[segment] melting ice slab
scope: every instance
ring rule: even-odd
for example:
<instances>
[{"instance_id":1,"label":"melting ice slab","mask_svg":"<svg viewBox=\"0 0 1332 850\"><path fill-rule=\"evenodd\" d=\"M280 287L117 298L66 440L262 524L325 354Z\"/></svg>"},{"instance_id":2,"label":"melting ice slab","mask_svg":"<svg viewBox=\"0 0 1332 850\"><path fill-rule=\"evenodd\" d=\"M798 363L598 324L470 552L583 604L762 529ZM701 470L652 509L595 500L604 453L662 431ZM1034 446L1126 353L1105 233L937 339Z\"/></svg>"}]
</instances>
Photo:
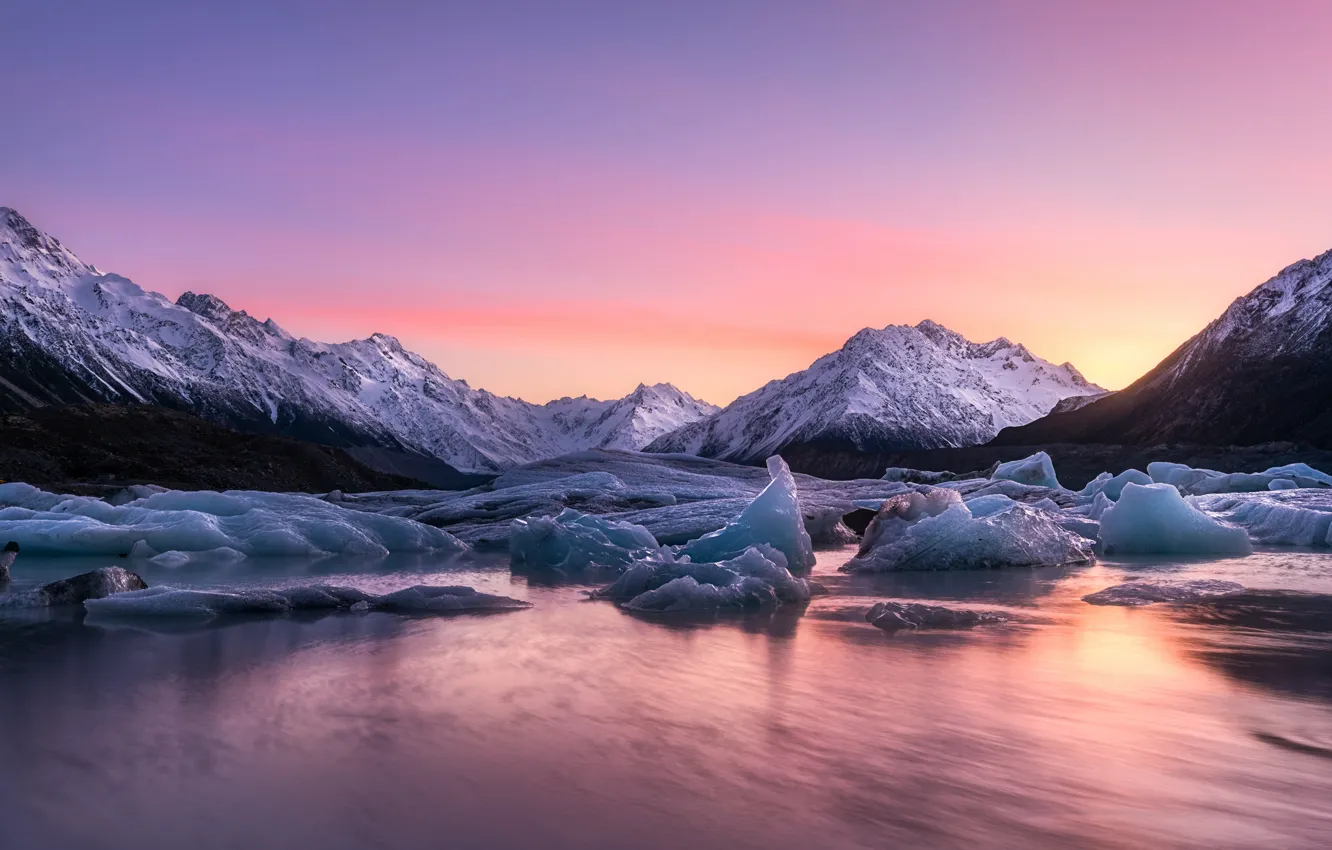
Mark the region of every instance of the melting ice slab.
<instances>
[{"instance_id":1,"label":"melting ice slab","mask_svg":"<svg viewBox=\"0 0 1332 850\"><path fill-rule=\"evenodd\" d=\"M531 607L529 603L507 597L482 593L466 586L415 586L384 595L369 594L355 588L327 585L310 585L280 590L248 590L226 591L157 587L88 600L84 604L90 615L105 617L152 617L210 619L224 615L279 614L295 611L386 611L400 613L446 614L494 610L510 610Z\"/></svg>"},{"instance_id":2,"label":"melting ice slab","mask_svg":"<svg viewBox=\"0 0 1332 850\"><path fill-rule=\"evenodd\" d=\"M1107 506L1101 516L1100 538L1105 554L1248 554L1253 551L1248 535L1243 529L1209 516L1185 500L1174 486L1162 483L1146 485L1126 483L1117 503Z\"/></svg>"},{"instance_id":3,"label":"melting ice slab","mask_svg":"<svg viewBox=\"0 0 1332 850\"><path fill-rule=\"evenodd\" d=\"M557 517L535 517L514 520L509 542L511 565L515 570L553 571L568 574L583 572L593 568L623 568L634 561L643 559L659 548L656 538L642 526L584 514L566 507Z\"/></svg>"},{"instance_id":4,"label":"melting ice slab","mask_svg":"<svg viewBox=\"0 0 1332 850\"><path fill-rule=\"evenodd\" d=\"M447 532L406 519L349 510L312 496L251 491L209 492L165 491L116 506L95 498L50 494L23 483L0 484L0 539L17 541L25 553L108 555L157 552L195 553L224 548L245 556L385 555L391 552L458 552L467 547Z\"/></svg>"},{"instance_id":5,"label":"melting ice slab","mask_svg":"<svg viewBox=\"0 0 1332 850\"><path fill-rule=\"evenodd\" d=\"M1098 605L1113 605L1134 607L1158 603L1194 602L1217 597L1237 594L1245 591L1244 586L1233 582L1217 580L1164 580L1160 581L1133 581L1109 587L1083 597L1083 601Z\"/></svg>"},{"instance_id":6,"label":"melting ice slab","mask_svg":"<svg viewBox=\"0 0 1332 850\"><path fill-rule=\"evenodd\" d=\"M766 460L771 480L765 489L736 517L723 528L708 534L685 545L679 553L695 561L720 561L738 556L754 546L765 545L773 547L784 555L786 562L783 566L803 572L813 567L815 558L811 539L805 527L794 479L786 463L777 455Z\"/></svg>"}]
</instances>

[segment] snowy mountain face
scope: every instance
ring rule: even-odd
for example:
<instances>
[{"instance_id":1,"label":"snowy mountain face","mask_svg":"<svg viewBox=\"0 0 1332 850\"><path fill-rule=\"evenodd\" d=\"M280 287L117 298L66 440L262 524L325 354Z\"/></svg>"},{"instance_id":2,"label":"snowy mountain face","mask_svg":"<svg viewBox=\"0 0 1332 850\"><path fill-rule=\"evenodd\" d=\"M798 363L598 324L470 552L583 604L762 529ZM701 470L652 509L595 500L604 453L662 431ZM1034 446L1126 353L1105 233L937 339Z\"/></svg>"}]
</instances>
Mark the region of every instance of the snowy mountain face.
<instances>
[{"instance_id":1,"label":"snowy mountain face","mask_svg":"<svg viewBox=\"0 0 1332 850\"><path fill-rule=\"evenodd\" d=\"M717 411L668 384L641 387L620 400L564 399L540 406L470 388L384 334L336 345L295 338L271 320L261 322L207 294L184 293L175 303L118 275L101 273L10 209L0 207L0 411L87 401L157 404L191 411L240 429L280 433L327 444L381 446L435 457L461 470L484 472L587 448L639 449L664 433Z\"/></svg>"},{"instance_id":2,"label":"snowy mountain face","mask_svg":"<svg viewBox=\"0 0 1332 850\"><path fill-rule=\"evenodd\" d=\"M1224 313L1130 387L1075 411L1059 414L1001 434L996 442L1009 445L1054 442L1088 442L1144 445L1177 442L1217 445L1254 445L1275 441L1292 441L1332 447L1332 317L1332 254L1332 250L1314 259L1298 262L1232 303Z\"/></svg>"},{"instance_id":3,"label":"snowy mountain face","mask_svg":"<svg viewBox=\"0 0 1332 850\"><path fill-rule=\"evenodd\" d=\"M978 345L934 322L926 321L916 325L860 330L838 351L822 357L806 370L771 383L737 400L713 417L687 425L651 443L648 451L688 453L750 463L790 446L818 444L826 447L859 451L903 451L985 443L1006 426L1025 423L1047 414L1061 399L1104 392L1084 379L1070 363L1056 366L1031 354L1024 346L1001 339Z\"/></svg>"}]
</instances>

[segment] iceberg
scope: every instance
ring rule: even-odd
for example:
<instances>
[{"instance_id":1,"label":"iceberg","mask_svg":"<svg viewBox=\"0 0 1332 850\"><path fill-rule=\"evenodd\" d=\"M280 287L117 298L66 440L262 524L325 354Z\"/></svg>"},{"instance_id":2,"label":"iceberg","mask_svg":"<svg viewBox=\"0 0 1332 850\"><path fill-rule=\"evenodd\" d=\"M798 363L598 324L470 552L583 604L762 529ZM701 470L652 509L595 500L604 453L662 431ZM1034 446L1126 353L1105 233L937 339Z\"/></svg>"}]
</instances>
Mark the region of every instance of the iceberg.
<instances>
[{"instance_id":1,"label":"iceberg","mask_svg":"<svg viewBox=\"0 0 1332 850\"><path fill-rule=\"evenodd\" d=\"M1100 540L1105 554L1227 554L1246 555L1252 553L1252 545L1244 530L1209 516L1185 500L1173 485L1162 483L1143 485L1127 483L1118 501L1106 509L1101 517Z\"/></svg>"},{"instance_id":2,"label":"iceberg","mask_svg":"<svg viewBox=\"0 0 1332 850\"><path fill-rule=\"evenodd\" d=\"M1246 587L1234 582L1204 579L1192 580L1132 581L1112 586L1082 597L1083 601L1097 605L1113 605L1134 607L1157 603L1184 603L1237 594L1245 591Z\"/></svg>"},{"instance_id":3,"label":"iceberg","mask_svg":"<svg viewBox=\"0 0 1332 850\"><path fill-rule=\"evenodd\" d=\"M567 574L583 572L591 568L622 568L635 561L643 559L660 547L651 532L641 526L585 514L568 507L556 517L534 517L514 520L509 540L511 567L516 570L553 571Z\"/></svg>"},{"instance_id":4,"label":"iceberg","mask_svg":"<svg viewBox=\"0 0 1332 850\"><path fill-rule=\"evenodd\" d=\"M1299 485L1289 479L1279 478L1271 481L1268 485L1268 491L1299 489Z\"/></svg>"},{"instance_id":5,"label":"iceberg","mask_svg":"<svg viewBox=\"0 0 1332 850\"><path fill-rule=\"evenodd\" d=\"M914 603L906 603L891 601L882 601L873 605L866 615L866 620L872 625L885 631L894 632L899 630L965 628L986 624L999 624L1007 621L1010 617L1004 612L984 610L958 609Z\"/></svg>"},{"instance_id":6,"label":"iceberg","mask_svg":"<svg viewBox=\"0 0 1332 850\"><path fill-rule=\"evenodd\" d=\"M1143 485L1154 483L1154 479L1148 474L1138 469L1129 469L1113 476L1108 473L1101 473L1078 493L1081 497L1092 498L1103 493L1107 499L1113 502L1118 500L1125 485L1131 483Z\"/></svg>"},{"instance_id":7,"label":"iceberg","mask_svg":"<svg viewBox=\"0 0 1332 850\"><path fill-rule=\"evenodd\" d=\"M875 572L905 570L948 570L1056 566L1091 562L1094 558L1092 542L1060 526L1051 512L1019 504L983 517L975 517L965 504L955 504L936 516L925 517L907 525L895 539L885 536L840 569L847 572Z\"/></svg>"},{"instance_id":8,"label":"iceberg","mask_svg":"<svg viewBox=\"0 0 1332 850\"><path fill-rule=\"evenodd\" d=\"M1019 460L1000 463L991 476L994 480L1008 480L1031 486L1037 486L1055 489L1062 489L1057 479L1051 458L1045 451L1040 451L1030 456Z\"/></svg>"},{"instance_id":9,"label":"iceberg","mask_svg":"<svg viewBox=\"0 0 1332 850\"><path fill-rule=\"evenodd\" d=\"M756 545L769 545L785 555L786 566L803 572L813 567L815 558L810 536L806 530L794 479L784 461L777 455L766 461L771 480L767 487L737 516L723 528L688 543L681 549L680 554L696 562L705 561L715 562L738 556Z\"/></svg>"},{"instance_id":10,"label":"iceberg","mask_svg":"<svg viewBox=\"0 0 1332 850\"><path fill-rule=\"evenodd\" d=\"M415 586L378 596L353 588L328 585L309 585L279 590L203 590L163 586L120 593L83 602L90 616L110 618L174 618L206 620L229 615L283 614L295 611L381 611L412 614L448 614L495 610L511 610L531 607L529 603L503 596L481 593L467 586Z\"/></svg>"},{"instance_id":11,"label":"iceberg","mask_svg":"<svg viewBox=\"0 0 1332 850\"><path fill-rule=\"evenodd\" d=\"M321 556L331 554L380 556L393 552L459 552L467 547L447 532L402 518L349 510L313 496L252 491L164 491L116 506L91 497L53 495L23 484L0 484L0 539L17 541L26 553L75 555L146 555L150 552L175 553L165 560L184 563L198 554L181 561L180 554L211 551L217 556Z\"/></svg>"},{"instance_id":12,"label":"iceberg","mask_svg":"<svg viewBox=\"0 0 1332 850\"><path fill-rule=\"evenodd\" d=\"M750 547L736 558L719 562L694 563L686 557L677 559L665 550L654 558L632 565L614 582L590 594L591 598L612 600L627 610L642 612L666 612L704 610L723 608L756 608L808 602L811 594L811 583L790 574L783 554L769 545Z\"/></svg>"}]
</instances>

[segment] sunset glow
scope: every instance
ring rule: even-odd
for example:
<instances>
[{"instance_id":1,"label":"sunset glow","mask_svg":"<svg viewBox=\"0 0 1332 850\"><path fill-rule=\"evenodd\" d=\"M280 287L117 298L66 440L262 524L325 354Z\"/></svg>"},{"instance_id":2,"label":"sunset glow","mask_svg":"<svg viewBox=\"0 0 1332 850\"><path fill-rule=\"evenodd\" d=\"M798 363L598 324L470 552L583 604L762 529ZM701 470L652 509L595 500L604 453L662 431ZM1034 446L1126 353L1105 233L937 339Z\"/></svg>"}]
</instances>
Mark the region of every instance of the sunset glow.
<instances>
[{"instance_id":1,"label":"sunset glow","mask_svg":"<svg viewBox=\"0 0 1332 850\"><path fill-rule=\"evenodd\" d=\"M663 4L654 12L624 3L283 4L244 3L209 13L144 1L144 15L33 4L6 11L6 57L41 85L9 87L0 197L89 261L169 295L203 290L299 334L329 341L386 332L472 385L537 401L565 395L621 396L639 382L667 381L718 404L807 365L861 327L934 319L978 341L1003 335L1112 389L1131 382L1243 294L1290 263L1332 247L1328 33L1332 8L1321 2L1266 3L1262 17L1213 2L1009 3L726 2Z\"/></svg>"}]
</instances>

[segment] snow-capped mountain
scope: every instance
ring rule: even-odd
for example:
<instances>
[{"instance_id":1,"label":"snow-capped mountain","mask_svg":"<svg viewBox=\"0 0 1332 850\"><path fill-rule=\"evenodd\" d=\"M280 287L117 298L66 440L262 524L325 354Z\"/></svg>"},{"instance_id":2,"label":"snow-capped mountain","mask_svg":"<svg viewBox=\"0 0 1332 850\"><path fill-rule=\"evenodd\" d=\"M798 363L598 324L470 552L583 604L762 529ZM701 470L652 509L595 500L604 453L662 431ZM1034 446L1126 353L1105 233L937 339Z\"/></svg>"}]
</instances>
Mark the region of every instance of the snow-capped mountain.
<instances>
[{"instance_id":1,"label":"snow-capped mountain","mask_svg":"<svg viewBox=\"0 0 1332 850\"><path fill-rule=\"evenodd\" d=\"M1295 263L1232 304L1220 316L1131 386L1075 411L1059 413L1001 434L995 443L1009 445L1061 442L1083 442L1150 445L1173 442L1219 445L1253 445L1275 441L1294 441L1332 448L1332 278L1332 250L1315 258Z\"/></svg>"},{"instance_id":2,"label":"snow-capped mountain","mask_svg":"<svg viewBox=\"0 0 1332 850\"><path fill-rule=\"evenodd\" d=\"M791 446L817 444L829 448L863 451L899 451L986 443L1006 426L1024 423L1045 415L1063 398L1104 392L1084 379L1071 364L1054 365L1031 354L1025 347L1002 338L979 345L929 320L916 325L860 330L839 350L821 358L809 367L740 398L714 416L685 426L650 443L649 452L683 452L750 463Z\"/></svg>"},{"instance_id":3,"label":"snow-capped mountain","mask_svg":"<svg viewBox=\"0 0 1332 850\"><path fill-rule=\"evenodd\" d=\"M621 400L564 399L541 406L471 388L382 333L348 343L327 344L294 337L270 319L262 322L210 295L185 292L175 303L120 276L99 272L9 208L0 208L0 411L83 401L151 403L188 410L241 429L275 432L335 445L380 446L428 455L465 471L490 471L586 448L641 448L657 436L717 411L668 384L639 388Z\"/></svg>"}]
</instances>

